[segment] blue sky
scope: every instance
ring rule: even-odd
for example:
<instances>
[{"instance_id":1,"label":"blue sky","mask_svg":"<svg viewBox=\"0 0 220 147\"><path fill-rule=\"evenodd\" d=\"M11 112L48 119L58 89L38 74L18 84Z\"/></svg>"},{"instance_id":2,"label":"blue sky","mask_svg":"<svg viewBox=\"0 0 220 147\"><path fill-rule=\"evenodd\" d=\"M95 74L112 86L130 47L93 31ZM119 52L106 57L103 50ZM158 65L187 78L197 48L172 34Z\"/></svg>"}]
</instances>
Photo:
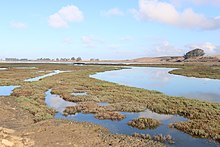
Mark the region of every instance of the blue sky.
<instances>
[{"instance_id":1,"label":"blue sky","mask_svg":"<svg viewBox=\"0 0 220 147\"><path fill-rule=\"evenodd\" d=\"M182 55L189 50L198 47L204 49L208 55L213 55L220 54L220 0L214 0L157 0L107 0L109 1L97 0L40 0L31 1L29 0L21 0L17 1L13 0L0 1L0 58L12 57L23 58L30 58L34 59L42 57L56 58L71 57L76 57L80 56L84 59L96 58L103 59L129 59L141 57L152 56Z\"/></svg>"}]
</instances>

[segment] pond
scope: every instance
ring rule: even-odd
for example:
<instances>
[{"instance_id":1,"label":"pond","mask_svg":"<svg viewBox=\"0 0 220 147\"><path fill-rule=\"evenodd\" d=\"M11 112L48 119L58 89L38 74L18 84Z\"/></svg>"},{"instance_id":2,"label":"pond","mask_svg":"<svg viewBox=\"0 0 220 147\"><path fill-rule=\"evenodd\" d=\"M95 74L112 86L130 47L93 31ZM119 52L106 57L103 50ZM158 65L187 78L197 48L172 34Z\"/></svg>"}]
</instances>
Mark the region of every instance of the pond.
<instances>
[{"instance_id":1,"label":"pond","mask_svg":"<svg viewBox=\"0 0 220 147\"><path fill-rule=\"evenodd\" d=\"M53 108L58 111L57 112L55 116L56 119L60 119L71 120L81 122L89 122L100 125L107 128L111 133L116 134L124 134L131 135L135 133L140 133L154 135L162 134L164 135L168 135L168 134L172 136L175 142L176 143L172 145L168 144L166 145L172 146L176 146L180 147L191 146L199 147L212 146L216 146L216 144L212 142L210 142L206 139L193 138L193 137L176 129L172 128L167 127L171 123L183 121L187 121L187 119L183 117L176 115L172 115L158 114L153 112L149 110L145 110L144 112L133 113L129 112L119 112L122 114L126 116L126 118L120 121L103 120L99 120L94 117L94 114L88 114L78 113L74 115L63 116L63 112L67 106L74 106L77 104L72 102L68 102L62 99L61 97L57 95L51 94L51 90L49 90L44 94L46 94L45 101L48 106ZM152 118L159 120L161 124L158 128L154 129L140 130L139 129L128 126L127 123L132 120L139 117L143 117ZM98 105L101 105L106 106L110 104L106 103L98 103Z\"/></svg>"},{"instance_id":2,"label":"pond","mask_svg":"<svg viewBox=\"0 0 220 147\"><path fill-rule=\"evenodd\" d=\"M20 86L0 86L0 96L10 96L14 89Z\"/></svg>"},{"instance_id":3,"label":"pond","mask_svg":"<svg viewBox=\"0 0 220 147\"><path fill-rule=\"evenodd\" d=\"M172 96L183 96L189 98L209 101L214 102L220 102L220 80L201 78L188 77L170 74L168 72L173 70L173 68L165 68L145 67L133 67L130 69L128 69L109 71L98 73L89 77L116 83L128 86L147 89L148 90L156 90Z\"/></svg>"},{"instance_id":4,"label":"pond","mask_svg":"<svg viewBox=\"0 0 220 147\"><path fill-rule=\"evenodd\" d=\"M24 80L27 82L33 82L38 81L44 78L48 77L61 73L65 72L66 71L54 70L54 71L48 74L46 74L42 76L37 77Z\"/></svg>"}]
</instances>

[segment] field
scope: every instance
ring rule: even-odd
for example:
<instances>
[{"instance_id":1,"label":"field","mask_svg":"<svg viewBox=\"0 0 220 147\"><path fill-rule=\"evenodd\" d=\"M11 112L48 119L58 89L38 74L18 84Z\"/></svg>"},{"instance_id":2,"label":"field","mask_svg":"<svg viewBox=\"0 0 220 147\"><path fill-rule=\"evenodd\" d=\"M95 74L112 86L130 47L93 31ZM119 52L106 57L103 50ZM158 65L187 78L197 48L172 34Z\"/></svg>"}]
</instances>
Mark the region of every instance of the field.
<instances>
[{"instance_id":1,"label":"field","mask_svg":"<svg viewBox=\"0 0 220 147\"><path fill-rule=\"evenodd\" d=\"M89 75L105 71L122 69L119 67L96 65L92 66L76 66L64 64L0 64L0 68L9 68L0 72L0 85L15 85L20 87L15 89L10 97L0 97L0 127L8 128L16 130L15 135L22 137L26 137L34 141L35 145L42 146L54 146L58 142L62 145L67 145L78 146L83 145L100 146L119 145L126 146L126 144L137 146L163 146L163 144L147 139L122 135L112 135L104 128L91 124L57 120L53 119L55 112L53 109L47 107L45 103L45 93L48 89L52 89L52 93L59 95L64 99L70 101L79 103L88 109L77 110L86 113L94 113L100 116L100 114L105 115L111 112L117 111L132 112L140 112L149 109L157 113L170 114L177 114L186 117L189 121L170 124L171 127L174 127L191 135L203 138L210 138L216 140L220 140L220 104L209 102L196 100L186 99L182 97L178 97L168 96L157 91L151 91L137 88L129 87L90 78ZM141 65L144 66L151 66L170 67L181 68L170 72L173 74L178 74L188 76L202 77L220 79L220 67L215 65L210 66L200 65L188 65ZM64 73L49 77L36 82L26 82L23 80L33 77L40 76L53 70L69 71ZM109 106L102 108L89 107L92 103L109 102ZM71 95L74 92L87 92L89 96L83 96L79 97ZM35 69L17 69L13 67L25 67L23 66L36 67ZM77 139L79 143L74 142L74 139ZM50 135L52 133L55 135Z\"/></svg>"}]
</instances>

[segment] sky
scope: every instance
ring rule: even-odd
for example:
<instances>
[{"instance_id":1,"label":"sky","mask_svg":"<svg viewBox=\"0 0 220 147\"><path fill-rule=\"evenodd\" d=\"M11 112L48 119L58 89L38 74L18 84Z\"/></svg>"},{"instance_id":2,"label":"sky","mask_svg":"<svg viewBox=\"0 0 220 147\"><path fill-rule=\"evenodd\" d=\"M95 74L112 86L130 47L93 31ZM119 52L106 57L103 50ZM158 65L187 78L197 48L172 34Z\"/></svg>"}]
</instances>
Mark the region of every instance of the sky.
<instances>
[{"instance_id":1,"label":"sky","mask_svg":"<svg viewBox=\"0 0 220 147\"><path fill-rule=\"evenodd\" d=\"M206 55L215 55L220 54L220 0L125 0L110 0L106 1L102 0L31 0L0 0L0 58L6 58L10 57L35 59L40 58L62 58L81 57L84 59L96 58L103 59L130 59L144 57L184 55L188 51L197 48L205 49Z\"/></svg>"}]
</instances>

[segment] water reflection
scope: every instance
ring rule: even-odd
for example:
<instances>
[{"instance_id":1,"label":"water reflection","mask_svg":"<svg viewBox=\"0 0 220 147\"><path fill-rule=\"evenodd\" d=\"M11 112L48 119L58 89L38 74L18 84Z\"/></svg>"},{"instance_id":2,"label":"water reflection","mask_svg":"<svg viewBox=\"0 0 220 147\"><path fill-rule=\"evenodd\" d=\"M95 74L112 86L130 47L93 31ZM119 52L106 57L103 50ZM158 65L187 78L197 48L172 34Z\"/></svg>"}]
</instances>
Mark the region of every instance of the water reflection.
<instances>
[{"instance_id":1,"label":"water reflection","mask_svg":"<svg viewBox=\"0 0 220 147\"><path fill-rule=\"evenodd\" d=\"M0 68L0 71L5 70L7 70L7 68Z\"/></svg>"},{"instance_id":2,"label":"water reflection","mask_svg":"<svg viewBox=\"0 0 220 147\"><path fill-rule=\"evenodd\" d=\"M197 78L181 76L170 74L168 72L174 69L170 68L165 68L143 67L133 67L130 69L125 69L121 70L109 71L101 73L98 73L94 75L91 75L91 77L98 79L116 83L129 86L147 89L150 90L156 90L172 96L184 96L184 97L197 99L210 101L215 102L220 102L220 80L209 79L205 78Z\"/></svg>"},{"instance_id":3,"label":"water reflection","mask_svg":"<svg viewBox=\"0 0 220 147\"><path fill-rule=\"evenodd\" d=\"M88 95L87 92L75 92L70 95L77 96L87 96Z\"/></svg>"},{"instance_id":4,"label":"water reflection","mask_svg":"<svg viewBox=\"0 0 220 147\"><path fill-rule=\"evenodd\" d=\"M44 78L55 75L61 73L66 72L64 71L56 70L51 73L41 76L33 78L28 79L24 80L27 82L33 82L38 81Z\"/></svg>"},{"instance_id":5,"label":"water reflection","mask_svg":"<svg viewBox=\"0 0 220 147\"><path fill-rule=\"evenodd\" d=\"M22 69L20 70L27 69L38 69L35 67L12 67L16 69Z\"/></svg>"},{"instance_id":6,"label":"water reflection","mask_svg":"<svg viewBox=\"0 0 220 147\"><path fill-rule=\"evenodd\" d=\"M14 89L20 86L0 86L0 96L10 96Z\"/></svg>"},{"instance_id":7,"label":"water reflection","mask_svg":"<svg viewBox=\"0 0 220 147\"><path fill-rule=\"evenodd\" d=\"M168 145L171 146L179 146L177 147L193 146L197 147L216 146L216 144L215 143L211 143L206 139L193 138L193 137L180 131L168 127L169 124L172 123L183 121L187 121L187 119L183 117L176 115L172 115L158 114L153 112L149 110L147 110L143 112L136 113L126 112L121 112L122 114L126 116L126 118L120 121L103 120L99 120L94 117L94 114L85 114L79 113L75 115L71 115L65 116L63 114L64 109L68 106L72 106L76 105L76 103L68 102L64 100L57 95L55 95L51 94L51 90L50 90L46 92L46 100L45 100L47 105L57 110L58 111L55 116L55 118L59 119L63 119L76 121L83 122L89 122L100 125L107 128L111 133L118 134L124 134L131 135L135 133L138 133L154 135L162 134L165 135L169 134L174 138L175 144L173 145ZM128 126L127 123L132 120L140 117L145 117L152 118L160 120L161 124L158 128L151 130L150 129L144 130L139 130L139 129ZM97 103L100 105L110 105L107 103Z\"/></svg>"},{"instance_id":8,"label":"water reflection","mask_svg":"<svg viewBox=\"0 0 220 147\"><path fill-rule=\"evenodd\" d=\"M45 102L48 106L53 108L60 113L64 113L62 112L64 111L66 107L70 106L74 106L77 104L75 103L66 101L59 96L60 95L51 94L51 90L49 90L45 93L46 95Z\"/></svg>"},{"instance_id":9,"label":"water reflection","mask_svg":"<svg viewBox=\"0 0 220 147\"><path fill-rule=\"evenodd\" d=\"M105 102L96 103L99 105L97 106L106 106L111 105L109 103Z\"/></svg>"},{"instance_id":10,"label":"water reflection","mask_svg":"<svg viewBox=\"0 0 220 147\"><path fill-rule=\"evenodd\" d=\"M140 112L138 118L144 117L145 118L149 118L156 119L161 121L171 119L176 117L174 115L170 115L160 114L153 112L149 110L145 110L144 112Z\"/></svg>"}]
</instances>

